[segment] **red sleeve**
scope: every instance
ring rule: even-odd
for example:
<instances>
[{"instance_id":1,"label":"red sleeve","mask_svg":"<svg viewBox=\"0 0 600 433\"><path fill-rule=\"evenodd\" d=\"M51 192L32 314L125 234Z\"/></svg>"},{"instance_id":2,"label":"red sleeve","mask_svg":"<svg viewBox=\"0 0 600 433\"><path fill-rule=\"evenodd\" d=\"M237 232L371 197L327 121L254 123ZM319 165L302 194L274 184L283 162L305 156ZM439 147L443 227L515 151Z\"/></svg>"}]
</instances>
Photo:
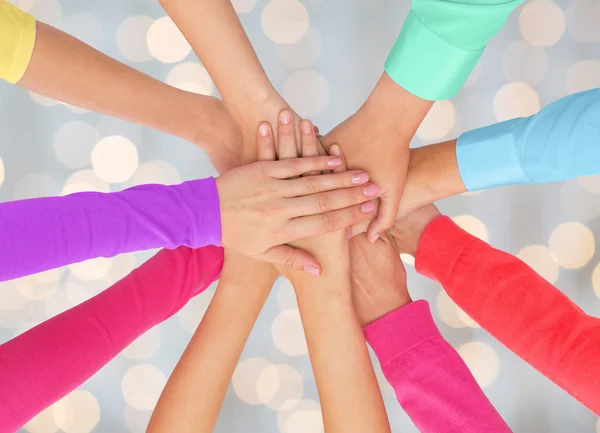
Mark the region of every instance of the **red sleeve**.
<instances>
[{"instance_id":1,"label":"red sleeve","mask_svg":"<svg viewBox=\"0 0 600 433\"><path fill-rule=\"evenodd\" d=\"M507 347L594 412L600 415L600 319L587 315L565 295L516 257L493 248L462 230L449 217L439 217L431 222L421 237L416 256L416 267L418 272L440 282L450 297L479 324Z\"/></svg>"},{"instance_id":2,"label":"red sleeve","mask_svg":"<svg viewBox=\"0 0 600 433\"><path fill-rule=\"evenodd\" d=\"M83 303L37 326L0 346L0 433L14 432L34 416L82 384L144 332L175 314L194 296L204 290L218 278L223 264L223 248L209 246L201 249L194 250L184 247L173 250L162 250L158 254L105 291Z\"/></svg>"}]
</instances>

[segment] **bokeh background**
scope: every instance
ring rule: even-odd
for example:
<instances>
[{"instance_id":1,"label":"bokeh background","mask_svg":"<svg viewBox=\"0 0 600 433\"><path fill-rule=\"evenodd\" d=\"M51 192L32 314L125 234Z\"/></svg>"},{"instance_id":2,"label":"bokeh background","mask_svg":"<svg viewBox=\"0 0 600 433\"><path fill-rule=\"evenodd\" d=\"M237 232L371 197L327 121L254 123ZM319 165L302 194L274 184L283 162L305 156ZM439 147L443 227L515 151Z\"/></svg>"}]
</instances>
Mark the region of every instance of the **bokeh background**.
<instances>
[{"instance_id":1,"label":"bokeh background","mask_svg":"<svg viewBox=\"0 0 600 433\"><path fill-rule=\"evenodd\" d=\"M85 190L116 191L140 183L175 183L216 173L203 152L193 145L158 132L70 106L0 83L0 200L5 201ZM298 113L315 121L325 132L359 108L377 80L411 3L407 0L236 0L232 1L272 81ZM600 2L596 0L531 0L514 12L499 35L494 38L461 93L454 100L437 102L412 142L414 147L459 135L462 131L519 116L528 116L561 96L600 85ZM442 210L454 218L461 226L497 247L519 256L591 314L600 316L600 257L595 248L596 233L600 233L600 179L595 177L539 186L509 187L455 197L441 203ZM247 344L226 399L216 433L318 433L323 431L319 403L293 290L287 281L279 280ZM21 432L38 433L143 432L160 392L211 299L211 289L189 303L178 315L148 332L80 388L31 421ZM444 336L458 349L483 389L516 433L600 433L600 420L489 336L452 303L438 285L415 274L410 257L406 257L412 297L428 299ZM183 38L155 0L11 0L41 20L58 27L119 60L172 85L199 93L217 95L213 83ZM0 338L2 342L100 292L155 253L151 251L86 262L20 280L0 284ZM417 431L399 407L391 389L380 380L394 433Z\"/></svg>"}]
</instances>

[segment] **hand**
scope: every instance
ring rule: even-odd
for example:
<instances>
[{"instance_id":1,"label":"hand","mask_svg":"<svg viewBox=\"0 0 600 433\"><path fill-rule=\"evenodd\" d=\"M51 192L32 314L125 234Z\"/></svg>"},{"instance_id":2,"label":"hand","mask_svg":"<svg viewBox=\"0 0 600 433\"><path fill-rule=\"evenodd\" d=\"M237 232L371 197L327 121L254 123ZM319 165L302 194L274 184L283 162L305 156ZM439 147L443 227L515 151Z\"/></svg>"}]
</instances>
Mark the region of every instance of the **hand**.
<instances>
[{"instance_id":1,"label":"hand","mask_svg":"<svg viewBox=\"0 0 600 433\"><path fill-rule=\"evenodd\" d=\"M353 303L360 322L363 327L373 322L386 314L411 302L410 296L407 289L406 272L399 255L399 250L395 240L387 231L381 238L374 243L370 243L364 234L355 237L350 240L351 274Z\"/></svg>"},{"instance_id":2,"label":"hand","mask_svg":"<svg viewBox=\"0 0 600 433\"><path fill-rule=\"evenodd\" d=\"M439 211L435 205L429 204L413 212L407 216L398 220L395 225L390 231L395 240L400 253L407 253L413 256L416 255L417 250L420 239L424 231L431 221L441 215Z\"/></svg>"},{"instance_id":3,"label":"hand","mask_svg":"<svg viewBox=\"0 0 600 433\"><path fill-rule=\"evenodd\" d=\"M357 113L342 123L323 138L323 144L327 148L334 143L339 143L344 151L349 167L362 169L368 172L381 191L380 207L375 218L368 227L368 240L373 241L386 230L393 226L396 219L398 208L403 190L409 162L409 143L419 125L431 106L431 101L424 101L404 90L384 74L369 99Z\"/></svg>"},{"instance_id":4,"label":"hand","mask_svg":"<svg viewBox=\"0 0 600 433\"><path fill-rule=\"evenodd\" d=\"M279 124L285 121L287 125L293 126L294 134L296 138L296 142L300 145L300 123L302 119L290 107L274 90L260 105L260 110L251 110L243 118L240 123L240 127L243 135L243 143L244 154L247 159L256 160L256 148L255 144L256 128L257 124L266 122L270 126L272 130L276 130ZM319 152L315 155L310 156L322 155L328 155L322 144L319 141L317 144ZM276 155L279 151L278 141L279 137L275 135ZM314 128L318 133L318 128ZM299 146L297 151L300 152Z\"/></svg>"},{"instance_id":5,"label":"hand","mask_svg":"<svg viewBox=\"0 0 600 433\"><path fill-rule=\"evenodd\" d=\"M325 156L319 157L290 159L285 161L262 161L235 169L217 178L217 186L220 202L223 246L234 249L250 257L260 258L265 261L314 273L321 266L311 256L284 244L300 239L343 229L354 223L366 219L374 207L370 201L377 191L375 185L357 186L369 182L366 173L357 171L330 174L285 180L308 172L330 170L340 166L343 161L339 158ZM259 129L259 148L263 152L271 152L274 158L273 134L264 135L263 123Z\"/></svg>"},{"instance_id":6,"label":"hand","mask_svg":"<svg viewBox=\"0 0 600 433\"><path fill-rule=\"evenodd\" d=\"M347 240L342 229L333 232L301 240L292 244L293 246L305 249L315 255L324 266L324 277L334 275L342 270L338 264L342 264L346 275L349 269L345 269L349 264ZM299 155L305 157L318 154L318 142L316 134L316 130L310 121L304 120L300 123L301 138L299 147L296 139L294 126L285 121L285 117L281 115L278 127L278 147L280 159L295 158ZM346 168L345 163L335 168L333 176L348 176L350 172L345 172ZM332 152L343 161L343 155L338 145L331 147ZM364 187L371 190L362 192L373 197L378 191L374 185ZM312 175L302 178L313 182L324 175ZM373 202L367 202L368 207L364 207L365 211L372 212L374 206ZM292 278L294 273L283 269L279 271ZM271 158L275 159L275 152L271 150ZM365 172L360 176L366 176Z\"/></svg>"},{"instance_id":7,"label":"hand","mask_svg":"<svg viewBox=\"0 0 600 433\"><path fill-rule=\"evenodd\" d=\"M417 148L411 150L409 166L404 190L399 206L397 218L400 219L423 207L441 199L453 196L467 191L460 174L456 154L456 139ZM351 227L349 231L349 236L355 236L366 232L370 221L364 221Z\"/></svg>"}]
</instances>

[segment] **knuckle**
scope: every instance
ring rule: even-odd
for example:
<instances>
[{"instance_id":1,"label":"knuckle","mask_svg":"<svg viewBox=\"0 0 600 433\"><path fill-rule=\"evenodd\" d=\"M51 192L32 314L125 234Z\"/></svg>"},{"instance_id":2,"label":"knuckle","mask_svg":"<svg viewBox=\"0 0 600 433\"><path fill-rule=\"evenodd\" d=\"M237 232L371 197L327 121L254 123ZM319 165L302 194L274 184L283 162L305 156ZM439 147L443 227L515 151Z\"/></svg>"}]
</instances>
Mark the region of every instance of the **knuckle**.
<instances>
[{"instance_id":1,"label":"knuckle","mask_svg":"<svg viewBox=\"0 0 600 433\"><path fill-rule=\"evenodd\" d=\"M362 200L364 196L360 193L358 189L354 188L355 189L352 189L350 193L352 201L352 203L360 203Z\"/></svg>"},{"instance_id":2,"label":"knuckle","mask_svg":"<svg viewBox=\"0 0 600 433\"><path fill-rule=\"evenodd\" d=\"M315 177L308 177L306 181L306 190L307 194L313 194L317 192L318 192L319 188L318 187L318 183Z\"/></svg>"},{"instance_id":3,"label":"knuckle","mask_svg":"<svg viewBox=\"0 0 600 433\"><path fill-rule=\"evenodd\" d=\"M325 195L318 197L316 201L316 206L317 210L321 213L326 212L330 210L330 205L329 200Z\"/></svg>"},{"instance_id":4,"label":"knuckle","mask_svg":"<svg viewBox=\"0 0 600 433\"><path fill-rule=\"evenodd\" d=\"M302 173L302 169L301 164L299 159L295 159L290 162L290 171L295 175L299 175Z\"/></svg>"},{"instance_id":5,"label":"knuckle","mask_svg":"<svg viewBox=\"0 0 600 433\"><path fill-rule=\"evenodd\" d=\"M322 229L326 232L332 232L336 230L336 221L333 215L331 214L326 214L321 217L321 223Z\"/></svg>"}]
</instances>

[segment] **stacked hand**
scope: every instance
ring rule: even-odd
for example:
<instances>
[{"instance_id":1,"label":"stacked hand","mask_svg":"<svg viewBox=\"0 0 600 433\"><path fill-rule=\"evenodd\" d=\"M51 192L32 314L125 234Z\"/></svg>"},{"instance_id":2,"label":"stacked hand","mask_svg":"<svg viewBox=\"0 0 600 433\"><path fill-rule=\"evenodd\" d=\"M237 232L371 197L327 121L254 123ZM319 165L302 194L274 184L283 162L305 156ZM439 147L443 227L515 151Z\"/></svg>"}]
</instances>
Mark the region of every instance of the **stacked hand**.
<instances>
[{"instance_id":1,"label":"stacked hand","mask_svg":"<svg viewBox=\"0 0 600 433\"><path fill-rule=\"evenodd\" d=\"M223 246L239 251L246 255L289 268L301 269L313 275L320 275L321 265L308 254L287 244L297 240L344 229L355 223L368 219L375 206L371 201L377 195L377 186L368 183L368 174L360 171L338 172L302 177L298 177L308 173L328 171L340 168L344 162L338 157L320 156L297 158L296 143L293 125L281 122L279 129L280 158L288 157L294 152L294 158L276 161L274 137L267 123L260 124L257 140L260 161L230 171L216 179L220 200ZM310 133L302 133L302 146L306 148L308 153L318 154L316 135L310 122L304 121L303 125L310 125Z\"/></svg>"}]
</instances>

